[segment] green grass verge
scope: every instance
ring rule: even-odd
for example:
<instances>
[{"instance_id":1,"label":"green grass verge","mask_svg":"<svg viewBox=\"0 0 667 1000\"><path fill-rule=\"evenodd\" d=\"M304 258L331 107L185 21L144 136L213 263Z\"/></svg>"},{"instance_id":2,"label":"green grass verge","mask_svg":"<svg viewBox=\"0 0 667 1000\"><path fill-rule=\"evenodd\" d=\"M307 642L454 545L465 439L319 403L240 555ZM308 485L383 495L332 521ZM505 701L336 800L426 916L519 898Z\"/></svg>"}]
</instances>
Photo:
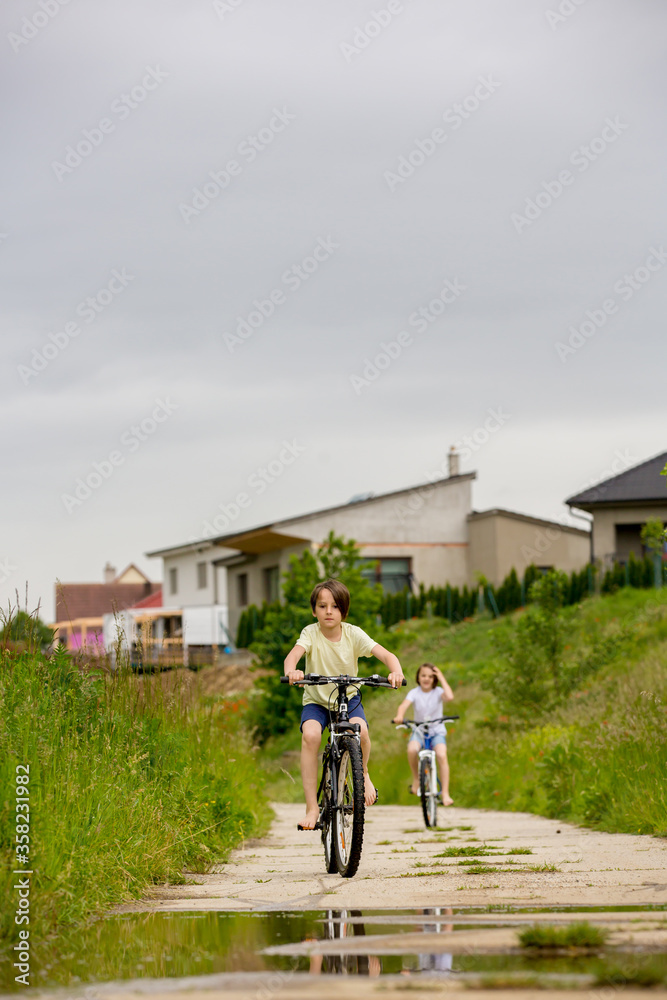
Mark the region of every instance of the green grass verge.
<instances>
[{"instance_id":1,"label":"green grass verge","mask_svg":"<svg viewBox=\"0 0 667 1000\"><path fill-rule=\"evenodd\" d=\"M604 928L593 925L586 921L570 923L565 926L558 926L543 924L535 924L518 933L519 944L525 948L551 949L566 948L576 948L595 949L603 947L608 937L608 931Z\"/></svg>"},{"instance_id":2,"label":"green grass verge","mask_svg":"<svg viewBox=\"0 0 667 1000\"><path fill-rule=\"evenodd\" d=\"M261 778L244 734L233 725L221 702L202 705L178 692L165 696L161 684L152 684L125 673L82 672L66 654L57 653L50 659L40 655L4 656L0 663L0 883L7 904L0 919L0 941L5 947L16 939L15 908L16 829L15 796L17 765L29 765L30 845L30 937L43 942L54 935L69 934L92 916L120 902L141 896L152 883L183 882L182 869L205 871L210 864L225 858L234 844L269 825Z\"/></svg>"}]
</instances>

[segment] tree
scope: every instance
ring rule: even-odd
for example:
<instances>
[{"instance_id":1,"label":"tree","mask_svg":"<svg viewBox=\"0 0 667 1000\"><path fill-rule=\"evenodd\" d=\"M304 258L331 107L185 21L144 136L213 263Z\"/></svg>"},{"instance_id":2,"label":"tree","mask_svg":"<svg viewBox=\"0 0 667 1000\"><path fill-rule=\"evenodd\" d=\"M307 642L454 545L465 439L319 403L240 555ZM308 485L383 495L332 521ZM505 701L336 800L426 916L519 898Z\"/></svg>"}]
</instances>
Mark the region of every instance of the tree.
<instances>
[{"instance_id":1,"label":"tree","mask_svg":"<svg viewBox=\"0 0 667 1000\"><path fill-rule=\"evenodd\" d=\"M264 742L270 736L284 732L298 724L301 708L300 699L290 687L278 682L284 671L284 659L297 640L303 628L314 620L310 604L310 594L317 582L333 577L344 583L350 592L350 612L347 620L372 633L382 597L381 585L371 586L362 574L363 559L356 543L338 536L331 532L316 554L307 549L300 557L291 556L289 570L283 575L283 591L284 603L267 608L264 624L250 644L250 649L259 655L259 666L268 672L255 684L261 695L254 702L250 715L260 741Z\"/></svg>"},{"instance_id":2,"label":"tree","mask_svg":"<svg viewBox=\"0 0 667 1000\"><path fill-rule=\"evenodd\" d=\"M509 624L495 636L501 659L485 671L486 682L503 708L524 716L548 709L560 700L567 686L563 656L566 634L566 623L562 610L569 590L569 580L565 573L552 570L534 582L529 591L530 604L516 624Z\"/></svg>"},{"instance_id":3,"label":"tree","mask_svg":"<svg viewBox=\"0 0 667 1000\"><path fill-rule=\"evenodd\" d=\"M3 627L0 633L0 646L6 648L11 644L19 644L28 650L33 651L49 645L53 642L54 633L34 612L30 614L24 610L11 610L7 613L2 613Z\"/></svg>"},{"instance_id":4,"label":"tree","mask_svg":"<svg viewBox=\"0 0 667 1000\"><path fill-rule=\"evenodd\" d=\"M648 551L653 563L654 580L654 584L657 588L662 586L662 554L666 537L665 527L662 521L658 518L650 518L642 527L640 536L643 544Z\"/></svg>"},{"instance_id":5,"label":"tree","mask_svg":"<svg viewBox=\"0 0 667 1000\"><path fill-rule=\"evenodd\" d=\"M666 536L665 527L662 521L658 518L651 518L642 526L640 535L642 543L651 554L662 553Z\"/></svg>"}]
</instances>

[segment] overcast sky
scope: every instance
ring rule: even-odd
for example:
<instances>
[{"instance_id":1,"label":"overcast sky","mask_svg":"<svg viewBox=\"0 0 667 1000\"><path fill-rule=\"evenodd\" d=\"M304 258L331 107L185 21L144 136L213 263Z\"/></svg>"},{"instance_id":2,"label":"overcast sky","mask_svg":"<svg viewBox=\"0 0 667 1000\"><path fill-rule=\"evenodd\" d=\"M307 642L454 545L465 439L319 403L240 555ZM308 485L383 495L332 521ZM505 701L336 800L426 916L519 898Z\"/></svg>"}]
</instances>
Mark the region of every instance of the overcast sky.
<instances>
[{"instance_id":1,"label":"overcast sky","mask_svg":"<svg viewBox=\"0 0 667 1000\"><path fill-rule=\"evenodd\" d=\"M126 0L96 4L73 0L5 0L0 10L4 107L0 252L4 272L2 406L4 433L0 591L5 607L17 589L52 618L54 582L100 581L107 559L119 569L133 561L158 580L162 564L143 553L202 536L205 524L244 491L253 501L230 525L232 530L343 502L358 492L385 492L421 483L443 466L450 445L460 444L463 471L477 471L474 507L502 506L545 517L561 517L566 496L666 449L664 376L667 275L665 188L665 4L660 0Z\"/></svg>"}]
</instances>

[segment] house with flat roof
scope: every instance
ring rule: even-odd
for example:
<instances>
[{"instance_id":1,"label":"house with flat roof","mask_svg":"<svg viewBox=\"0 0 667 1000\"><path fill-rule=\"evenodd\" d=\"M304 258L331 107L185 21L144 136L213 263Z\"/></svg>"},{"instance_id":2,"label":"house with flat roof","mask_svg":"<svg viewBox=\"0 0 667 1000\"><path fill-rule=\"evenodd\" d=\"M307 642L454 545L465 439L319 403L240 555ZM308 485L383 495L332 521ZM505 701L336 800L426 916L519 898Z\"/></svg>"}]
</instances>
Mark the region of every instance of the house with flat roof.
<instances>
[{"instance_id":1,"label":"house with flat roof","mask_svg":"<svg viewBox=\"0 0 667 1000\"><path fill-rule=\"evenodd\" d=\"M645 554L640 535L642 527L649 519L658 518L667 523L667 479L661 473L667 463L667 451L656 456L575 495L566 500L568 506L582 510L592 515L592 558L606 566L614 562L626 563L631 552L640 558Z\"/></svg>"},{"instance_id":2,"label":"house with flat roof","mask_svg":"<svg viewBox=\"0 0 667 1000\"><path fill-rule=\"evenodd\" d=\"M280 597L282 574L288 570L290 557L310 549L315 553L330 532L355 540L368 564L368 578L395 592L407 587L475 584L477 573L483 573L492 584L499 584L513 566L519 573L530 563L567 570L583 568L589 557L589 532L505 510L472 511L472 486L477 473L459 473L457 454L449 453L449 476L413 487L378 495L359 494L346 503L252 528L146 553L149 557L162 556L164 567L163 606L185 607L214 601L225 607L229 630L234 636L241 613L249 605L275 601Z\"/></svg>"}]
</instances>

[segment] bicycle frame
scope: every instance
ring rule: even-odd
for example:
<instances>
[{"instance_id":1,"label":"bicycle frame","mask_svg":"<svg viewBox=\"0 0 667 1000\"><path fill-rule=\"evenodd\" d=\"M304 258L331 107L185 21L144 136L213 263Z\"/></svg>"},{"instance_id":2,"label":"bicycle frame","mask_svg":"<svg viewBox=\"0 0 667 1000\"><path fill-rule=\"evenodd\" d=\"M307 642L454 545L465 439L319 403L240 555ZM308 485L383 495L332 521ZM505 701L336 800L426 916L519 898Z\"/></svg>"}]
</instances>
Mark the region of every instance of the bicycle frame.
<instances>
[{"instance_id":1,"label":"bicycle frame","mask_svg":"<svg viewBox=\"0 0 667 1000\"><path fill-rule=\"evenodd\" d=\"M391 687L387 679L379 676L363 677L346 675L332 676L309 674L296 681L295 685L308 684L334 685L336 692L330 700L329 717L329 736L323 756L322 773L317 792L319 815L314 828L321 830L327 871L332 874L337 870L344 878L356 874L361 854L365 806L363 760L361 750L361 725L349 719L348 686L358 690L363 685L378 687ZM285 676L280 682L289 682Z\"/></svg>"}]
</instances>

